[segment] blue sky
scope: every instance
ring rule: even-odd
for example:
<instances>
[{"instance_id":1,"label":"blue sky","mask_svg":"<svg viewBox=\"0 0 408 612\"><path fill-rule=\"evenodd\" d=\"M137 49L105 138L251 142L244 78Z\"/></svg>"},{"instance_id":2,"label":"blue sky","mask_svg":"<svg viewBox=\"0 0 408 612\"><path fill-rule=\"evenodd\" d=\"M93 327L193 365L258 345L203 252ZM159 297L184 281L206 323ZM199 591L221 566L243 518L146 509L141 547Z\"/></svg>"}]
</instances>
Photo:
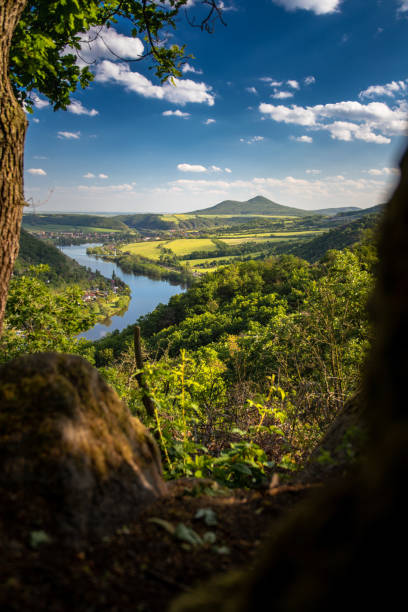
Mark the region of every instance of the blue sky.
<instances>
[{"instance_id":1,"label":"blue sky","mask_svg":"<svg viewBox=\"0 0 408 612\"><path fill-rule=\"evenodd\" d=\"M146 61L129 63L110 54L107 46L123 58L136 58L142 50L142 43L127 36L125 23L102 34L102 40L84 47L82 59L92 61L96 77L90 88L76 93L69 111L53 112L42 96L37 99L34 114L29 116L25 163L25 197L36 204L38 211L183 212L203 208L227 199L245 200L260 193L281 204L310 209L352 205L364 208L384 201L398 177L398 160L404 147L408 114L408 64L406 60L408 29L408 0L224 0L226 27L218 23L211 35L190 27L181 14L173 41L187 44L188 52L194 55L176 85L158 83ZM190 14L198 12L198 0L190 0Z\"/></svg>"}]
</instances>

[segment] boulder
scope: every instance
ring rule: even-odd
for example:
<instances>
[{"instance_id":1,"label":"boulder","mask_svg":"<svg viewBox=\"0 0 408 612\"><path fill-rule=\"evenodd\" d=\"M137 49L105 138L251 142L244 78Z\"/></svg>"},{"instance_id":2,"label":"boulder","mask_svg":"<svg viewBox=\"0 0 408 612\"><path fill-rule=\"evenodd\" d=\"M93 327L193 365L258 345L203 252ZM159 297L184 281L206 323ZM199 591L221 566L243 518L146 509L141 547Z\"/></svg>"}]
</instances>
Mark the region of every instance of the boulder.
<instances>
[{"instance_id":1,"label":"boulder","mask_svg":"<svg viewBox=\"0 0 408 612\"><path fill-rule=\"evenodd\" d=\"M161 462L158 449L150 434L138 419L133 417L114 391L107 385L95 368L79 356L50 353L39 353L18 358L0 367L0 491L9 504L4 521L9 521L11 531L17 523L24 530L43 533L77 546L86 539L99 538L136 517L139 511L167 491L161 476Z\"/></svg>"}]
</instances>

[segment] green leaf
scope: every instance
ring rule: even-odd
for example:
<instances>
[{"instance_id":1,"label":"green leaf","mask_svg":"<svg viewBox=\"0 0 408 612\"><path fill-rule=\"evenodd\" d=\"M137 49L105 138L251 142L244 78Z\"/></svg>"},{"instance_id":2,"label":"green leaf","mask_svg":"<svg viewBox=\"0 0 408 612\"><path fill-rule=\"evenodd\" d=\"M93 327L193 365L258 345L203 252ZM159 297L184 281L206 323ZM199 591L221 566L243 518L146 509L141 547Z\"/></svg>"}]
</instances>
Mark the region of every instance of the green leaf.
<instances>
[{"instance_id":1,"label":"green leaf","mask_svg":"<svg viewBox=\"0 0 408 612\"><path fill-rule=\"evenodd\" d=\"M194 518L197 519L203 519L204 523L208 526L216 526L218 523L217 517L214 511L210 508L201 508L197 510L197 511Z\"/></svg>"}]
</instances>

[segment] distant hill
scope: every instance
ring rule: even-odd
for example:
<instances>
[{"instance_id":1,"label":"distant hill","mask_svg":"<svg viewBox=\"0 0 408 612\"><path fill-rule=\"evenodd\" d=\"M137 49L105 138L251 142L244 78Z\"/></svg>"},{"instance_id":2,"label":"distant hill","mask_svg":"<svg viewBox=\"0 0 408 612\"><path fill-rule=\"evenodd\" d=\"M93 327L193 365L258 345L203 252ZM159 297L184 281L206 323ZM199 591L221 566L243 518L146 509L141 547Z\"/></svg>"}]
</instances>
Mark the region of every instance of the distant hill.
<instances>
[{"instance_id":1,"label":"distant hill","mask_svg":"<svg viewBox=\"0 0 408 612\"><path fill-rule=\"evenodd\" d=\"M263 215L286 216L292 216L303 217L317 214L317 211L310 211L282 205L272 201L263 196L257 196L247 201L242 202L238 201L228 200L223 201L211 207L190 213L191 214L204 215Z\"/></svg>"},{"instance_id":2,"label":"distant hill","mask_svg":"<svg viewBox=\"0 0 408 612\"><path fill-rule=\"evenodd\" d=\"M363 210L359 207L340 207L336 208L332 208L318 209L311 211L317 214L325 215L329 216L336 215L339 213L341 214L351 212L360 212Z\"/></svg>"},{"instance_id":3,"label":"distant hill","mask_svg":"<svg viewBox=\"0 0 408 612\"><path fill-rule=\"evenodd\" d=\"M43 214L24 214L22 222L23 226L32 227L47 225L56 225L82 227L90 227L111 229L115 229L124 231L128 230L127 226L121 221L119 217L106 217L93 215L79 214L51 214L47 215Z\"/></svg>"},{"instance_id":4,"label":"distant hill","mask_svg":"<svg viewBox=\"0 0 408 612\"><path fill-rule=\"evenodd\" d=\"M353 222L355 220L368 216L372 215L376 215L382 212L384 208L384 204L380 204L369 208L356 210L347 212L340 212L333 216L329 220L329 225L334 226L342 225Z\"/></svg>"}]
</instances>

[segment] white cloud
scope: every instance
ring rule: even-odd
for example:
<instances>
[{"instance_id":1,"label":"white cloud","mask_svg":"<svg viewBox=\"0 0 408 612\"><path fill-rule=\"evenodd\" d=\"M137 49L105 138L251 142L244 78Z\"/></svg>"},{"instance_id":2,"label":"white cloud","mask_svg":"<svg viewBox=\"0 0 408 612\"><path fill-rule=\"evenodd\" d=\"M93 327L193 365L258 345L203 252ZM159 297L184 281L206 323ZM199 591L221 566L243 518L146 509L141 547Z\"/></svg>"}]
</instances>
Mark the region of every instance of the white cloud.
<instances>
[{"instance_id":1,"label":"white cloud","mask_svg":"<svg viewBox=\"0 0 408 612\"><path fill-rule=\"evenodd\" d=\"M327 130L333 139L348 141L357 140L381 144L390 143L390 136L402 134L406 131L406 117L408 109L408 104L401 102L391 108L384 103L372 102L365 104L355 101L346 101L331 104L303 107L294 105L290 107L281 105L276 106L262 102L259 107L260 113L268 115L273 121L304 126L314 130Z\"/></svg>"},{"instance_id":2,"label":"white cloud","mask_svg":"<svg viewBox=\"0 0 408 612\"><path fill-rule=\"evenodd\" d=\"M89 172L82 176L84 177L82 178L91 179L95 178L95 175L92 173Z\"/></svg>"},{"instance_id":3,"label":"white cloud","mask_svg":"<svg viewBox=\"0 0 408 612\"><path fill-rule=\"evenodd\" d=\"M310 10L319 15L335 12L338 10L342 0L271 0L276 4L282 6L289 11L293 11L299 9Z\"/></svg>"},{"instance_id":4,"label":"white cloud","mask_svg":"<svg viewBox=\"0 0 408 612\"><path fill-rule=\"evenodd\" d=\"M113 27L109 28L92 27L83 37L81 43L81 48L79 52L67 47L65 50L66 53L78 54L77 64L82 65L87 65L92 64L101 59L138 59L143 55L144 49L144 45L140 39L126 36L117 32Z\"/></svg>"},{"instance_id":5,"label":"white cloud","mask_svg":"<svg viewBox=\"0 0 408 612\"><path fill-rule=\"evenodd\" d=\"M215 121L217 120L210 118L208 119L207 119L203 122L205 125L209 125L217 122Z\"/></svg>"},{"instance_id":6,"label":"white cloud","mask_svg":"<svg viewBox=\"0 0 408 612\"><path fill-rule=\"evenodd\" d=\"M304 83L307 87L308 86L315 83L316 82L316 78L313 76L309 76L304 78Z\"/></svg>"},{"instance_id":7,"label":"white cloud","mask_svg":"<svg viewBox=\"0 0 408 612\"><path fill-rule=\"evenodd\" d=\"M182 112L182 111L178 109L174 111L170 110L165 111L161 114L164 116L174 116L182 118L188 118L192 115L191 114L186 112Z\"/></svg>"},{"instance_id":8,"label":"white cloud","mask_svg":"<svg viewBox=\"0 0 408 612\"><path fill-rule=\"evenodd\" d=\"M196 74L203 74L203 71L195 68L188 63L187 63L183 65L182 70L183 73L187 73L190 72Z\"/></svg>"},{"instance_id":9,"label":"white cloud","mask_svg":"<svg viewBox=\"0 0 408 612\"><path fill-rule=\"evenodd\" d=\"M119 184L117 185L102 185L104 186L96 185L78 185L78 190L93 193L100 193L102 194L108 192L106 191L113 192L133 192L133 184Z\"/></svg>"},{"instance_id":10,"label":"white cloud","mask_svg":"<svg viewBox=\"0 0 408 612\"><path fill-rule=\"evenodd\" d=\"M385 167L381 169L371 169L367 171L367 173L373 176L380 176L399 175L400 172L398 168L393 168Z\"/></svg>"},{"instance_id":11,"label":"white cloud","mask_svg":"<svg viewBox=\"0 0 408 612\"><path fill-rule=\"evenodd\" d=\"M226 168L224 169L226 173L232 173L232 170L230 168Z\"/></svg>"},{"instance_id":12,"label":"white cloud","mask_svg":"<svg viewBox=\"0 0 408 612\"><path fill-rule=\"evenodd\" d=\"M98 178L103 179L107 179L108 177L108 175L101 173L98 176Z\"/></svg>"},{"instance_id":13,"label":"white cloud","mask_svg":"<svg viewBox=\"0 0 408 612\"><path fill-rule=\"evenodd\" d=\"M298 81L294 80L289 80L285 82L287 83L287 85L292 88L296 90L298 90L300 89L300 85L299 85Z\"/></svg>"},{"instance_id":14,"label":"white cloud","mask_svg":"<svg viewBox=\"0 0 408 612\"><path fill-rule=\"evenodd\" d=\"M40 121L38 118L33 118L32 120L33 122L38 124Z\"/></svg>"},{"instance_id":15,"label":"white cloud","mask_svg":"<svg viewBox=\"0 0 408 612\"><path fill-rule=\"evenodd\" d=\"M291 136L291 140L304 143L311 143L313 142L313 138L309 136L305 135L304 135L297 137Z\"/></svg>"},{"instance_id":16,"label":"white cloud","mask_svg":"<svg viewBox=\"0 0 408 612\"><path fill-rule=\"evenodd\" d=\"M40 168L30 168L29 170L28 168L28 173L39 176L46 176L47 173L42 169Z\"/></svg>"},{"instance_id":17,"label":"white cloud","mask_svg":"<svg viewBox=\"0 0 408 612\"><path fill-rule=\"evenodd\" d=\"M258 93L255 87L247 87L246 90L247 92L257 95Z\"/></svg>"},{"instance_id":18,"label":"white cloud","mask_svg":"<svg viewBox=\"0 0 408 612\"><path fill-rule=\"evenodd\" d=\"M275 99L285 99L290 98L294 96L293 92L285 91L277 91L273 94L271 94L271 97Z\"/></svg>"},{"instance_id":19,"label":"white cloud","mask_svg":"<svg viewBox=\"0 0 408 612\"><path fill-rule=\"evenodd\" d=\"M393 97L397 95L406 95L408 92L408 79L404 80L397 81L393 81L384 85L377 85L371 86L364 90L359 93L359 99L367 98L384 97L382 96Z\"/></svg>"},{"instance_id":20,"label":"white cloud","mask_svg":"<svg viewBox=\"0 0 408 612\"><path fill-rule=\"evenodd\" d=\"M300 200L311 208L317 208L318 204L326 205L329 200L333 206L350 204L367 206L383 201L390 184L376 178L347 178L341 175L322 178L300 178L289 176L281 178L273 177L254 177L249 180L237 180L233 181L208 179L180 179L170 183L169 191L197 195L212 192L222 193L226 196L234 197L234 192L239 194L242 199L259 194L263 194L278 201L288 201L296 204Z\"/></svg>"},{"instance_id":21,"label":"white cloud","mask_svg":"<svg viewBox=\"0 0 408 612\"><path fill-rule=\"evenodd\" d=\"M191 172L198 173L207 172L207 168L201 165L193 165L185 163L180 163L177 167L179 171L186 172Z\"/></svg>"},{"instance_id":22,"label":"white cloud","mask_svg":"<svg viewBox=\"0 0 408 612\"><path fill-rule=\"evenodd\" d=\"M214 165L212 165L211 167L210 165L210 170L214 172L222 172L222 169L221 168Z\"/></svg>"},{"instance_id":23,"label":"white cloud","mask_svg":"<svg viewBox=\"0 0 408 612\"><path fill-rule=\"evenodd\" d=\"M105 59L97 66L95 80L104 83L115 83L122 86L128 91L134 92L145 97L169 101L173 103L183 105L189 102L200 103L204 103L210 106L214 106L214 96L211 92L211 87L204 83L200 83L189 80L172 79L172 83L166 82L162 85L155 85L147 78L137 72L132 72L127 64L121 63L114 63Z\"/></svg>"},{"instance_id":24,"label":"white cloud","mask_svg":"<svg viewBox=\"0 0 408 612\"><path fill-rule=\"evenodd\" d=\"M398 9L399 12L408 12L408 0L399 0L400 5Z\"/></svg>"},{"instance_id":25,"label":"white cloud","mask_svg":"<svg viewBox=\"0 0 408 612\"><path fill-rule=\"evenodd\" d=\"M255 137L247 138L240 138L240 142L248 144L252 144L258 142L260 142L264 140L264 137L262 136L253 136Z\"/></svg>"},{"instance_id":26,"label":"white cloud","mask_svg":"<svg viewBox=\"0 0 408 612\"><path fill-rule=\"evenodd\" d=\"M30 96L33 101L34 105L37 109L41 109L46 107L49 106L49 102L46 100L39 98L39 96L35 94Z\"/></svg>"},{"instance_id":27,"label":"white cloud","mask_svg":"<svg viewBox=\"0 0 408 612\"><path fill-rule=\"evenodd\" d=\"M304 172L306 172L306 174L315 175L317 175L321 174L322 171L318 169L308 169Z\"/></svg>"},{"instance_id":28,"label":"white cloud","mask_svg":"<svg viewBox=\"0 0 408 612\"><path fill-rule=\"evenodd\" d=\"M282 84L282 82L277 80L270 77L261 77L260 80L264 82L266 82L272 87L280 87Z\"/></svg>"},{"instance_id":29,"label":"white cloud","mask_svg":"<svg viewBox=\"0 0 408 612\"><path fill-rule=\"evenodd\" d=\"M80 138L80 133L79 131L75 132L59 131L58 130L57 136L58 134L58 138L63 139L75 139L75 140Z\"/></svg>"},{"instance_id":30,"label":"white cloud","mask_svg":"<svg viewBox=\"0 0 408 612\"><path fill-rule=\"evenodd\" d=\"M95 109L88 109L84 107L80 101L73 99L67 109L70 112L77 115L82 115L95 116L99 114L99 113L100 112Z\"/></svg>"}]
</instances>

